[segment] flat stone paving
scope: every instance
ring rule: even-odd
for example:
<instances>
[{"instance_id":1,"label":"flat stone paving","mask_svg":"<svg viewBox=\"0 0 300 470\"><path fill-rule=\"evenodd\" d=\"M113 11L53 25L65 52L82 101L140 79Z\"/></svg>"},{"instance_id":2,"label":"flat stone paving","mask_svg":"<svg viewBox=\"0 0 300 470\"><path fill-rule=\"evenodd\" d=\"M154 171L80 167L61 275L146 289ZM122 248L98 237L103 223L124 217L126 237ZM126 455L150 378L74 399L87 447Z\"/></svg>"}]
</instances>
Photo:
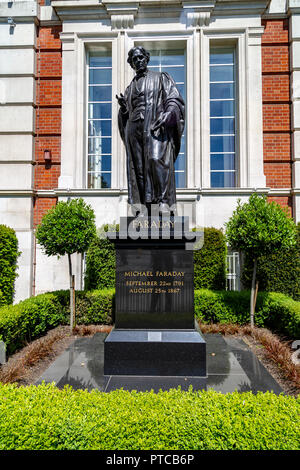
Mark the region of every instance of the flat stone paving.
<instances>
[{"instance_id":1,"label":"flat stone paving","mask_svg":"<svg viewBox=\"0 0 300 470\"><path fill-rule=\"evenodd\" d=\"M97 333L92 337L85 337L76 339L51 365L42 375L36 383L37 385L43 382L48 383L55 382L57 387L62 388L69 383L74 389L98 389L104 392L108 392L120 388L143 391L176 388L180 385L183 390L187 390L191 384L194 389L203 389L203 378L191 377L166 377L162 378L152 377L104 376L103 372L104 354L104 340L107 335L106 333ZM224 337L219 334L203 334L206 341L207 359L207 376L206 389L212 389L225 393L236 391L240 392L251 391L255 393L259 391L272 391L276 394L284 393L279 385L257 358L242 339Z\"/></svg>"}]
</instances>

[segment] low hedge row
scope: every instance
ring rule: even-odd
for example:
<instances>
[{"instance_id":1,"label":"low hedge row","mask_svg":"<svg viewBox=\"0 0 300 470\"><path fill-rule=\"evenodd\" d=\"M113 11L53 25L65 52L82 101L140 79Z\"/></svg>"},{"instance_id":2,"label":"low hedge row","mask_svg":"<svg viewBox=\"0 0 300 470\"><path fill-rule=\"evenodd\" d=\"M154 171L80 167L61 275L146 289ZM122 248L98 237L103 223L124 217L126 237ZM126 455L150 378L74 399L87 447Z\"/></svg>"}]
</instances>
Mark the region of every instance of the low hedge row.
<instances>
[{"instance_id":1,"label":"low hedge row","mask_svg":"<svg viewBox=\"0 0 300 470\"><path fill-rule=\"evenodd\" d=\"M243 325L249 323L249 319L250 315L249 311L250 291L243 291L239 292L233 291L211 291L207 289L195 290L195 315L197 319L205 323L235 323ZM300 338L300 303L283 294L279 293L259 292L257 299L255 317L255 324L260 327L267 327L276 332L284 334L292 338Z\"/></svg>"},{"instance_id":2,"label":"low hedge row","mask_svg":"<svg viewBox=\"0 0 300 470\"><path fill-rule=\"evenodd\" d=\"M5 306L0 309L0 340L3 340L6 344L8 354L12 354L27 343L47 332L50 329L60 325L68 325L70 320L69 295L69 291L65 290L50 293L42 294L32 297L13 306ZM100 291L92 291L88 292L80 291L76 291L76 320L77 324L111 324L113 320L114 300L114 289L104 289Z\"/></svg>"},{"instance_id":3,"label":"low hedge row","mask_svg":"<svg viewBox=\"0 0 300 470\"><path fill-rule=\"evenodd\" d=\"M86 390L74 391L70 386L60 390L52 384L42 386L17 387L12 385L0 385L0 450L179 450L298 450L300 446L300 398L259 392L255 395L250 392L223 394L210 390L206 392L196 392L191 390L184 392L179 389L173 389L167 392L129 392L118 390L107 394L94 390L90 393Z\"/></svg>"},{"instance_id":4,"label":"low hedge row","mask_svg":"<svg viewBox=\"0 0 300 470\"><path fill-rule=\"evenodd\" d=\"M40 336L50 329L61 324L69 325L69 291L62 290L33 297L13 306L5 306L0 309L0 337L6 344L8 353L11 354L28 342ZM250 292L246 291L237 292L231 291L212 291L207 289L195 290L195 317L203 323L230 323L245 324L249 323L249 306ZM255 318L256 325L262 327L268 327L277 332L282 333L292 338L300 338L300 302L297 302L283 294L262 292L258 294ZM114 289L105 289L96 291L76 291L76 324L111 324L114 320Z\"/></svg>"}]
</instances>

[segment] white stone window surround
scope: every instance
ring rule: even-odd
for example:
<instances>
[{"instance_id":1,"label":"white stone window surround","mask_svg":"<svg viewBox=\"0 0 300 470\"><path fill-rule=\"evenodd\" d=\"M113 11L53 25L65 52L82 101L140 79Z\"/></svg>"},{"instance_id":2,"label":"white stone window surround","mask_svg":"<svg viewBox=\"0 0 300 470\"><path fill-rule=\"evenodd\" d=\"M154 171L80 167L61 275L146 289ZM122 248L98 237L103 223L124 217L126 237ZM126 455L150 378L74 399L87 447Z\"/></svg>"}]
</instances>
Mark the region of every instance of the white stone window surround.
<instances>
[{"instance_id":1,"label":"white stone window surround","mask_svg":"<svg viewBox=\"0 0 300 470\"><path fill-rule=\"evenodd\" d=\"M61 33L63 48L62 146L61 175L58 188L74 191L86 188L86 159L87 85L87 71L86 53L89 48L97 48L97 44L109 43L112 51L112 67L118 73L113 73L112 94L112 180L111 189L93 190L100 194L118 193L126 191L125 150L119 135L117 125L118 104L114 98L117 93L123 92L134 75L127 63L127 53L134 44L147 43L158 41L166 44L170 41L186 44L187 62L187 112L186 119L187 141L187 190L210 190L209 101L209 56L210 44L235 44L237 55L237 136L238 188L265 188L265 177L263 171L262 94L261 71L261 35L263 31L261 27L222 29L210 26L177 32L163 31L156 33L152 31L106 31L99 33ZM185 188L179 191L184 194Z\"/></svg>"}]
</instances>

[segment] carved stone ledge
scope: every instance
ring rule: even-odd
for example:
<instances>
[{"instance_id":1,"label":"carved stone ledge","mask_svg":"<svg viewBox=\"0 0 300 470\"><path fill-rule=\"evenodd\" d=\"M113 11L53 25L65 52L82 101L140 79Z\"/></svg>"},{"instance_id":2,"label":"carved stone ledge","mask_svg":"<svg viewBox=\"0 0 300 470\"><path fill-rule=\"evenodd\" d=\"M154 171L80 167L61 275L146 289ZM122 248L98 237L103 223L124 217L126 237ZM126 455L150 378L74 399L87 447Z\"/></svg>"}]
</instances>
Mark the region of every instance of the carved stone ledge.
<instances>
[{"instance_id":1,"label":"carved stone ledge","mask_svg":"<svg viewBox=\"0 0 300 470\"><path fill-rule=\"evenodd\" d=\"M211 11L212 12L215 6L215 0L207 1L201 1L196 2L186 1L182 1L182 7L186 14L186 28L192 28L208 26L210 22Z\"/></svg>"},{"instance_id":2,"label":"carved stone ledge","mask_svg":"<svg viewBox=\"0 0 300 470\"><path fill-rule=\"evenodd\" d=\"M113 14L112 16L111 14L111 29L113 30L132 29L134 25L134 15L132 14L124 15L126 14L118 15Z\"/></svg>"}]
</instances>

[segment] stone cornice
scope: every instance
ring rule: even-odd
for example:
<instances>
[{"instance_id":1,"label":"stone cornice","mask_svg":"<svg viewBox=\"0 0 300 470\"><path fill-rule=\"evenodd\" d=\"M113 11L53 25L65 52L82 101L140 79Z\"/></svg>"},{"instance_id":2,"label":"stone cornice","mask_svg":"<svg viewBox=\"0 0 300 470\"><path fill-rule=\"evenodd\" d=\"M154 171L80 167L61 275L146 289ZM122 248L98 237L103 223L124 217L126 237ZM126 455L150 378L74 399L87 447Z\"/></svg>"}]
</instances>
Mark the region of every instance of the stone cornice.
<instances>
[{"instance_id":1,"label":"stone cornice","mask_svg":"<svg viewBox=\"0 0 300 470\"><path fill-rule=\"evenodd\" d=\"M84 0L52 0L51 4L60 20L93 19L104 19L111 21L112 29L123 29L132 28L134 24L134 19L140 14L144 17L151 17L160 16L167 14L180 17L185 14L187 27L197 27L208 26L212 16L251 15L262 15L265 11L268 5L268 0L163 0Z\"/></svg>"}]
</instances>

